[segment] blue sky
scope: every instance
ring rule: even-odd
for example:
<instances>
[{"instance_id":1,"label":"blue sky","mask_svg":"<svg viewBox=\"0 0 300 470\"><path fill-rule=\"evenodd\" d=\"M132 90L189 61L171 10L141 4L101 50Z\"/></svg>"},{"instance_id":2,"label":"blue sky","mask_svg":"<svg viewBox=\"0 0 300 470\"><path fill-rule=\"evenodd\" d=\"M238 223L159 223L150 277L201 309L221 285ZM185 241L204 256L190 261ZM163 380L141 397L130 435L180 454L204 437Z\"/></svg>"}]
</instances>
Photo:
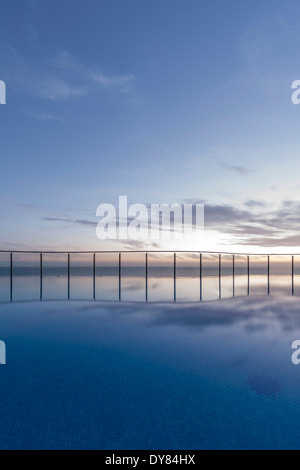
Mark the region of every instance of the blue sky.
<instances>
[{"instance_id":1,"label":"blue sky","mask_svg":"<svg viewBox=\"0 0 300 470\"><path fill-rule=\"evenodd\" d=\"M300 5L298 1L265 1L144 0L0 0L0 77L7 85L7 104L0 107L1 165L0 187L1 249L104 249L114 247L134 248L134 244L102 242L95 237L96 209L100 203L117 203L119 195L127 195L131 203L173 203L188 200L205 201L207 241L194 249L225 249L295 251L299 245L300 173L300 107L291 103L291 83L300 78L299 56L300 42Z\"/></svg>"}]
</instances>

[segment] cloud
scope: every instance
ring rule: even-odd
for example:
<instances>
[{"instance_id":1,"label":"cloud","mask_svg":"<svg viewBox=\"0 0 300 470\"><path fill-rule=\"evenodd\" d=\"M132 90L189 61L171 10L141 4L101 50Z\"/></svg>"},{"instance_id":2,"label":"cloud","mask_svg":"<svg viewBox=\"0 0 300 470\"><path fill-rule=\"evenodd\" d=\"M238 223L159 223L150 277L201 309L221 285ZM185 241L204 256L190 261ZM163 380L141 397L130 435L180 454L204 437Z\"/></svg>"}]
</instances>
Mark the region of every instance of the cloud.
<instances>
[{"instance_id":1,"label":"cloud","mask_svg":"<svg viewBox=\"0 0 300 470\"><path fill-rule=\"evenodd\" d=\"M66 50L61 50L55 57L47 61L48 65L52 67L54 67L64 69L78 69L79 65L74 59L72 55Z\"/></svg>"},{"instance_id":2,"label":"cloud","mask_svg":"<svg viewBox=\"0 0 300 470\"><path fill-rule=\"evenodd\" d=\"M49 122L53 121L55 122L64 123L65 121L61 118L57 116L50 113L35 113L27 112L26 114L29 116L42 122Z\"/></svg>"},{"instance_id":3,"label":"cloud","mask_svg":"<svg viewBox=\"0 0 300 470\"><path fill-rule=\"evenodd\" d=\"M25 22L24 24L26 33L27 33L29 38L32 42L36 40L38 36L38 30L35 23L34 18L35 8L36 4L35 0L26 0L27 8L27 10L25 14Z\"/></svg>"},{"instance_id":4,"label":"cloud","mask_svg":"<svg viewBox=\"0 0 300 470\"><path fill-rule=\"evenodd\" d=\"M102 72L97 72L99 73L90 73L90 75L91 79L103 86L108 88L115 87L122 87L125 85L127 85L133 81L136 78L132 75L109 76L103 74Z\"/></svg>"},{"instance_id":5,"label":"cloud","mask_svg":"<svg viewBox=\"0 0 300 470\"><path fill-rule=\"evenodd\" d=\"M253 170L240 163L246 161L251 161L253 158L253 151L246 148L230 148L225 145L218 145L208 149L208 158L202 161L207 165L212 163L217 166L223 169L230 171L239 175L240 176L246 176L256 172Z\"/></svg>"},{"instance_id":6,"label":"cloud","mask_svg":"<svg viewBox=\"0 0 300 470\"><path fill-rule=\"evenodd\" d=\"M68 85L67 83L61 80L57 79L53 79L51 80L46 80L40 84L39 90L37 92L38 95L44 98L54 101L58 101L67 99L71 97L79 96L83 96L87 94L87 90L83 87L77 87Z\"/></svg>"},{"instance_id":7,"label":"cloud","mask_svg":"<svg viewBox=\"0 0 300 470\"><path fill-rule=\"evenodd\" d=\"M56 102L80 98L92 94L104 93L109 91L113 92L124 93L130 98L137 100L134 89L134 82L135 78L133 74L106 74L100 69L94 68L79 61L66 50L59 51L55 56L50 59L42 60L38 65L14 47L13 43L9 42L0 31L0 68L3 70L1 78L10 84L10 89L16 94L30 95L45 100Z\"/></svg>"},{"instance_id":8,"label":"cloud","mask_svg":"<svg viewBox=\"0 0 300 470\"><path fill-rule=\"evenodd\" d=\"M242 239L240 242L241 245L254 246L260 246L272 248L276 248L280 246L283 247L295 247L300 245L300 233L295 235L285 235L277 237L264 237L260 236L252 237L248 237L243 241Z\"/></svg>"},{"instance_id":9,"label":"cloud","mask_svg":"<svg viewBox=\"0 0 300 470\"><path fill-rule=\"evenodd\" d=\"M294 297L286 297L283 299L276 297L257 296L253 297L229 299L218 301L199 303L163 303L153 302L143 305L143 315L140 315L140 307L136 306L132 303L124 303L120 304L112 303L106 304L102 302L101 307L104 311L109 309L109 314L115 317L134 316L149 327L163 326L167 327L172 326L176 326L180 328L185 328L193 332L197 329L205 331L209 328L219 326L223 328L230 328L235 325L243 328L246 332L258 330L271 331L275 321L281 331L294 331L300 329L299 303L298 299ZM91 303L78 306L79 311L88 312L99 311L99 304Z\"/></svg>"},{"instance_id":10,"label":"cloud","mask_svg":"<svg viewBox=\"0 0 300 470\"><path fill-rule=\"evenodd\" d=\"M43 217L40 219L49 222L60 222L73 224L87 226L91 226L96 227L97 223L97 222L92 221L84 219L75 219L64 217L53 217L45 216L47 217Z\"/></svg>"},{"instance_id":11,"label":"cloud","mask_svg":"<svg viewBox=\"0 0 300 470\"><path fill-rule=\"evenodd\" d=\"M154 250L159 250L160 248L160 244L156 242L152 241L147 242L143 241L135 240L127 240L123 245L123 249L127 250L131 250L142 251L146 249L149 250L153 249Z\"/></svg>"},{"instance_id":12,"label":"cloud","mask_svg":"<svg viewBox=\"0 0 300 470\"><path fill-rule=\"evenodd\" d=\"M223 244L232 245L267 247L298 247L300 244L300 202L287 200L281 202L275 209L272 205L256 200L248 200L244 203L236 204L214 204L207 202L204 205L205 219L205 231L220 234L223 239ZM79 225L96 228L98 221L81 218L76 218L69 216L45 217L41 218L47 222L58 223L56 222ZM144 242L128 241L124 249L142 249L150 248L157 249L161 248L161 242L153 243L149 239L149 246ZM189 200L184 202L194 203L200 203L197 200ZM118 223L123 223L117 218ZM199 201L203 204L203 199Z\"/></svg>"},{"instance_id":13,"label":"cloud","mask_svg":"<svg viewBox=\"0 0 300 470\"><path fill-rule=\"evenodd\" d=\"M226 243L254 246L269 247L285 247L299 246L300 242L300 203L291 201L282 201L280 205L277 209L271 209L266 204L259 201L248 201L240 207L232 205L205 205L205 228L217 231L231 236L231 241Z\"/></svg>"},{"instance_id":14,"label":"cloud","mask_svg":"<svg viewBox=\"0 0 300 470\"><path fill-rule=\"evenodd\" d=\"M76 77L80 76L86 83L90 82L90 87L86 85L92 92L92 84L97 84L103 89L114 89L124 93L133 93L132 87L135 77L133 74L123 74L119 75L113 74L108 75L101 70L96 70L82 63L76 59L66 50L61 50L55 57L48 61L48 64L52 67L71 74L76 74Z\"/></svg>"},{"instance_id":15,"label":"cloud","mask_svg":"<svg viewBox=\"0 0 300 470\"><path fill-rule=\"evenodd\" d=\"M219 165L224 168L228 170L232 171L238 174L239 175L245 176L251 173L253 173L253 170L251 170L243 166L239 165L233 165L222 163L219 164Z\"/></svg>"},{"instance_id":16,"label":"cloud","mask_svg":"<svg viewBox=\"0 0 300 470\"><path fill-rule=\"evenodd\" d=\"M205 223L211 226L216 227L229 225L235 224L241 221L248 221L252 219L252 214L248 210L244 210L228 204L218 205L213 205L205 204Z\"/></svg>"},{"instance_id":17,"label":"cloud","mask_svg":"<svg viewBox=\"0 0 300 470\"><path fill-rule=\"evenodd\" d=\"M286 94L290 87L291 80L290 74L293 69L293 63L291 66L289 57L286 53L287 47L293 51L298 37L299 26L296 19L299 11L297 6L284 14L274 11L265 17L261 17L252 23L250 27L244 32L240 39L238 46L238 53L239 59L242 65L240 72L234 78L231 83L237 87L248 88L254 88L263 91L264 95L275 95Z\"/></svg>"},{"instance_id":18,"label":"cloud","mask_svg":"<svg viewBox=\"0 0 300 470\"><path fill-rule=\"evenodd\" d=\"M253 201L252 199L247 201L243 204L247 207L252 208L261 208L266 206L266 203L262 201L254 200Z\"/></svg>"},{"instance_id":19,"label":"cloud","mask_svg":"<svg viewBox=\"0 0 300 470\"><path fill-rule=\"evenodd\" d=\"M19 208L22 209L23 212L24 210L32 212L32 211L37 212L35 211L40 211L41 209L38 205L34 204L26 203L21 202L23 203L15 203L14 206Z\"/></svg>"}]
</instances>

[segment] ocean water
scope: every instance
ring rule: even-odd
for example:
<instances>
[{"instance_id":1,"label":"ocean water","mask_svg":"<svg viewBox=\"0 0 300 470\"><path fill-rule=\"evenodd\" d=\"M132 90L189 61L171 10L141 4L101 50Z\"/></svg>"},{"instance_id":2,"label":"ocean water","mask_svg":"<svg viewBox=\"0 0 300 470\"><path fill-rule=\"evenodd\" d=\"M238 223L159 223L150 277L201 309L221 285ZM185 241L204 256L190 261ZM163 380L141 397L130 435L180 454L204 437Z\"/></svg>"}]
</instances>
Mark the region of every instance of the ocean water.
<instances>
[{"instance_id":1,"label":"ocean water","mask_svg":"<svg viewBox=\"0 0 300 470\"><path fill-rule=\"evenodd\" d=\"M111 450L134 449L298 449L300 440L300 367L292 364L292 342L300 338L300 318L299 299L295 296L266 296L256 295L218 301L189 303L64 301L27 301L3 302L0 306L0 339L6 342L7 364L0 366L0 449L106 449Z\"/></svg>"}]
</instances>

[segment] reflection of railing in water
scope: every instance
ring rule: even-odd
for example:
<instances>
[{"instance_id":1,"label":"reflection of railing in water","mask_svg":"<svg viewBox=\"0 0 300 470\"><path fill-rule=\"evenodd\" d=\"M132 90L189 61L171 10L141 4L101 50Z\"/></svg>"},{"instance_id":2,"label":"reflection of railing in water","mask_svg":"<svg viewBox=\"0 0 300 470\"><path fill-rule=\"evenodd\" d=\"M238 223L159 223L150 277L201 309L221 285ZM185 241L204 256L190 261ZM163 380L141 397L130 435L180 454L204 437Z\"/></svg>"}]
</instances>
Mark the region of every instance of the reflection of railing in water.
<instances>
[{"instance_id":1,"label":"reflection of railing in water","mask_svg":"<svg viewBox=\"0 0 300 470\"><path fill-rule=\"evenodd\" d=\"M246 257L247 275L247 295L250 296L250 257L260 256L261 257L267 257L267 294L270 295L270 261L272 257L281 256L290 257L291 277L291 294L295 295L295 285L294 281L295 275L295 255L279 254L269 255L271 254L258 254L230 253L224 252L220 253L212 252L180 251L172 252L174 251L105 251L89 252L85 251L77 252L51 252L19 251L10 252L0 251L1 254L9 254L9 260L10 296L10 302L13 298L14 264L13 256L17 254L30 254L39 256L40 299L43 300L43 280L44 274L43 263L44 255L67 255L67 297L70 301L71 295L70 287L71 283L71 254L75 255L88 254L92 255L92 271L93 293L93 299L96 300L96 255L101 254L105 255L110 254L118 255L118 295L120 302L122 299L122 255L145 254L145 300L148 301L148 286L149 272L148 267L149 259L149 255L153 254L157 255L162 254L173 254L174 303L177 299L177 256L180 254L192 254L199 255L199 300L203 301L203 255L218 255L218 298L222 299L222 264L223 256L228 257L232 257L232 297L235 297L236 261L237 256Z\"/></svg>"}]
</instances>

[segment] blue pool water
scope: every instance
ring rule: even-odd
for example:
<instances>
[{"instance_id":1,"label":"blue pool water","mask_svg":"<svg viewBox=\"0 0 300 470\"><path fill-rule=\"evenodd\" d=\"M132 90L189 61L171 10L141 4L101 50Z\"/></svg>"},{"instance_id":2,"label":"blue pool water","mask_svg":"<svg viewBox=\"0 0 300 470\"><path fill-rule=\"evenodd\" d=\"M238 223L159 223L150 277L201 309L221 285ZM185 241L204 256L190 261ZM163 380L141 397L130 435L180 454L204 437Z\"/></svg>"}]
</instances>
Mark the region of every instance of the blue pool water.
<instances>
[{"instance_id":1,"label":"blue pool water","mask_svg":"<svg viewBox=\"0 0 300 470\"><path fill-rule=\"evenodd\" d=\"M4 304L0 305L0 339L5 341L7 349L7 365L0 366L1 405L0 410L0 449L110 449L296 449L300 447L300 366L294 366L291 361L293 340L300 339L300 312L298 299L290 297L256 297L217 301L200 304L167 304L79 302L56 302L52 301Z\"/></svg>"}]
</instances>

